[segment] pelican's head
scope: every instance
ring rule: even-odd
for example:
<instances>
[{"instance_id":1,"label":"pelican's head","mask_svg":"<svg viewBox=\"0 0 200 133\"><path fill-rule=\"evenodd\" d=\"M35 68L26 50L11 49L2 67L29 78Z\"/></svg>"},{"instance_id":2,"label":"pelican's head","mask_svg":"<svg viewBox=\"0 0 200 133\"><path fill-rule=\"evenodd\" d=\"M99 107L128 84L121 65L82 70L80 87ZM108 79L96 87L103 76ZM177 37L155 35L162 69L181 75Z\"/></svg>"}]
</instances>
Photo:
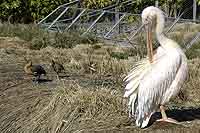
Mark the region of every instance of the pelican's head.
<instances>
[{"instance_id":1,"label":"pelican's head","mask_svg":"<svg viewBox=\"0 0 200 133\"><path fill-rule=\"evenodd\" d=\"M143 24L147 24L156 18L156 12L155 7L151 6L146 8L142 11L142 22Z\"/></svg>"},{"instance_id":2,"label":"pelican's head","mask_svg":"<svg viewBox=\"0 0 200 133\"><path fill-rule=\"evenodd\" d=\"M155 33L159 35L159 34L163 33L164 25L165 21L164 12L160 9L156 7L152 6L150 6L146 8L142 11L142 22L145 27L145 30L148 32L152 32L152 30L155 30Z\"/></svg>"},{"instance_id":3,"label":"pelican's head","mask_svg":"<svg viewBox=\"0 0 200 133\"><path fill-rule=\"evenodd\" d=\"M159 27L160 29L159 23L160 25L160 22L163 24L164 24L164 21L163 21L158 22L162 16L162 12L159 8L152 6L150 6L146 8L142 11L142 22L145 27L145 28L147 35L147 51L150 63L151 62L152 62L153 57L153 53L152 38L152 30L155 29L156 26ZM161 29L163 27L162 25ZM156 30L157 29L159 28L156 28ZM158 26L157 25L158 23Z\"/></svg>"},{"instance_id":4,"label":"pelican's head","mask_svg":"<svg viewBox=\"0 0 200 133\"><path fill-rule=\"evenodd\" d=\"M153 6L150 6L146 8L142 11L142 20L143 24L146 24L156 22L155 19L156 21L157 15L163 15L163 11L158 8Z\"/></svg>"}]
</instances>

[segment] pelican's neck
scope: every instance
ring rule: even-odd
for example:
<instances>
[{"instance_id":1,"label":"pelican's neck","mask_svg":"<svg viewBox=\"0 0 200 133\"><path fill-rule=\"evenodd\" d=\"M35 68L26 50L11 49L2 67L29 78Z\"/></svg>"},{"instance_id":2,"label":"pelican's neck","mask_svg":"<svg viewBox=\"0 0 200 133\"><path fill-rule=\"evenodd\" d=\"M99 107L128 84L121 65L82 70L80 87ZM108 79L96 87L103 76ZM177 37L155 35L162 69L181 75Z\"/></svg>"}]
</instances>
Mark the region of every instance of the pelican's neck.
<instances>
[{"instance_id":1,"label":"pelican's neck","mask_svg":"<svg viewBox=\"0 0 200 133\"><path fill-rule=\"evenodd\" d=\"M165 20L164 19L164 15L162 13L158 12L157 13L156 19L157 17L156 22L156 36L158 40L161 45L161 46L165 45L165 40L168 39L164 34L163 32Z\"/></svg>"},{"instance_id":2,"label":"pelican's neck","mask_svg":"<svg viewBox=\"0 0 200 133\"><path fill-rule=\"evenodd\" d=\"M162 12L157 12L156 21L156 36L158 41L162 47L166 49L176 47L178 47L178 45L172 40L166 37L163 32L164 28L165 20L164 16Z\"/></svg>"}]
</instances>

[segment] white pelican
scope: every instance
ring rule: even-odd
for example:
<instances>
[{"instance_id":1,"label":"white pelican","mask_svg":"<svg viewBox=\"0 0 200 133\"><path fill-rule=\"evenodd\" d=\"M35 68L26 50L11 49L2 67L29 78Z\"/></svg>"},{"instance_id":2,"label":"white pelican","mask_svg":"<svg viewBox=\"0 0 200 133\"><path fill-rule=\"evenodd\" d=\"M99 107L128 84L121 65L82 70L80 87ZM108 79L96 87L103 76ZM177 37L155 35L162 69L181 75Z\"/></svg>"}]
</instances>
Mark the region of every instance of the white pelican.
<instances>
[{"instance_id":1,"label":"white pelican","mask_svg":"<svg viewBox=\"0 0 200 133\"><path fill-rule=\"evenodd\" d=\"M149 44L148 45L148 58L145 58L138 62L134 65L132 70L125 79L127 84L125 88L125 92L124 97L129 97L129 112L130 116L136 118L136 126L143 128L147 126L150 118L152 114L160 109L162 117L159 121L164 121L169 122L176 123L177 121L167 117L164 109L164 105L173 97L177 95L181 87L187 76L188 72L187 59L184 53L178 44L174 41L166 37L163 32L164 26L164 13L160 9L156 7L151 6L144 9L142 13L142 21L146 26L153 25L150 27L155 27L155 31L156 37L160 45L153 56L152 51L152 46ZM148 44L150 40L151 41L148 31L148 37L147 35Z\"/></svg>"}]
</instances>

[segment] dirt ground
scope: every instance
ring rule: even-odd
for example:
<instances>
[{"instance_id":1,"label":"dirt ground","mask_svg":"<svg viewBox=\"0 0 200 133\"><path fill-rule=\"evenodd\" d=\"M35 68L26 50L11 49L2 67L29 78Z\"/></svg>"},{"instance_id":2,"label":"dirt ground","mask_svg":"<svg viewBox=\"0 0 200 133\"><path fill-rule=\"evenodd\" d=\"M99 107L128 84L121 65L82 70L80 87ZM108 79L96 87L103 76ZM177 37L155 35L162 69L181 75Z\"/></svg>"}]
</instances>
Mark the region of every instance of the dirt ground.
<instances>
[{"instance_id":1,"label":"dirt ground","mask_svg":"<svg viewBox=\"0 0 200 133\"><path fill-rule=\"evenodd\" d=\"M36 117L49 103L55 90L56 86L69 83L78 82L82 86L101 86L103 81L105 86L113 86L115 83L112 78L108 77L99 78L92 75L77 75L73 73L69 73L63 77L62 82L57 80L54 72L50 68L47 63L43 63L44 68L49 71L48 77L45 77L42 83L38 84L34 84L29 76L24 73L23 68L25 62L23 56L25 53L24 49L28 49L28 44L21 40L17 38L5 38L0 38L0 132L31 132L26 124ZM152 119L152 124L148 128L142 129L137 128L132 121L128 119L127 115L123 115L127 117L116 125L118 126L101 129L90 129L80 130L76 132L141 132L168 132L166 133L175 132L189 132L196 133L200 132L200 106L191 106L174 109L171 109L166 113L180 122L180 125L159 122L155 122L156 118L160 117L160 113L156 113ZM28 50L30 53L35 51ZM50 130L45 132L51 132ZM57 129L56 132L60 132Z\"/></svg>"}]
</instances>

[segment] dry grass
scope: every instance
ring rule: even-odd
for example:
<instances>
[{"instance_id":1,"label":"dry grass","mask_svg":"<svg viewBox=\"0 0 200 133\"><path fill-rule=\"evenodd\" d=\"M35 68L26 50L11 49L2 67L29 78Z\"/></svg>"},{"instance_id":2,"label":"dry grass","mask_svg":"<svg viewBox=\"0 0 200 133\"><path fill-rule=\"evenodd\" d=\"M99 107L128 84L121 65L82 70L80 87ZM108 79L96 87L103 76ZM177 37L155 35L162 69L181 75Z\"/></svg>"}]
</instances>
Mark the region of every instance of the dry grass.
<instances>
[{"instance_id":1,"label":"dry grass","mask_svg":"<svg viewBox=\"0 0 200 133\"><path fill-rule=\"evenodd\" d=\"M71 84L65 87L61 86L55 87L56 91L52 95L51 99L47 105L43 109L38 112L33 117L30 121L25 122L23 128L20 130L25 131L28 127L29 131L30 131L39 132L37 131L44 132L48 131L55 132L62 132L60 131L73 132L82 130L95 129L102 129L114 127L118 126L123 120L127 118L124 106L123 108L121 93L118 91L107 88L83 88L78 85L74 85Z\"/></svg>"},{"instance_id":2,"label":"dry grass","mask_svg":"<svg viewBox=\"0 0 200 133\"><path fill-rule=\"evenodd\" d=\"M180 23L176 24L176 25L173 30L173 31L177 31L182 32L180 31L185 32L199 32L200 30L200 25L198 24L187 22L189 23Z\"/></svg>"},{"instance_id":3,"label":"dry grass","mask_svg":"<svg viewBox=\"0 0 200 133\"><path fill-rule=\"evenodd\" d=\"M182 123L187 125L187 128L175 125L171 125L168 127L163 127L163 125L155 124L145 130L141 130L135 127L133 121L129 120L126 106L127 100L122 98L124 85L122 79L130 69L133 63L141 58L145 53L145 49L141 47L139 52L132 48L124 48L113 46L107 46L101 43L93 44L76 45L75 47L68 49L60 49L49 46L39 50L29 50L30 42L24 41L18 38L0 37L0 73L1 88L0 95L0 132L71 132L114 131L157 132L163 131L167 132L178 131L182 132L192 130L195 128L199 129L199 114L194 111L193 108L200 108L200 93L199 88L200 80L200 60L199 55L191 56L189 63L189 77L183 88L184 93L187 99L181 100L177 98L170 102L168 106L171 109L182 109L182 114L186 113L185 109L191 109L193 113L188 113L183 117L189 116L193 117L188 125L185 119ZM26 77L23 72L24 58L32 59L34 63L41 63L46 69L49 77L52 81L47 83L43 83L39 85L33 85L31 81L23 78ZM70 76L61 81L56 81L53 73L49 65L51 58L54 58L63 64L66 69L66 74ZM178 38L184 34L174 32L170 34ZM187 33L193 35L191 31ZM19 84L14 87L13 84Z\"/></svg>"},{"instance_id":4,"label":"dry grass","mask_svg":"<svg viewBox=\"0 0 200 133\"><path fill-rule=\"evenodd\" d=\"M0 110L4 117L1 117L0 121L4 121L0 126L2 132L11 131L24 132L28 131L29 132L83 132L103 130L135 130L139 128L135 128L134 124L130 124L128 117L126 105L126 99L122 98L123 93L123 89L119 86L115 88L98 86L86 87L81 86L76 82L71 83L66 81L61 81L57 86L52 88L46 87L44 85L40 86L30 86L25 85L21 86L15 90L10 90L9 92L5 92L5 96L1 99L1 104L4 103L4 107ZM200 65L200 59L194 59L189 63L190 69L190 77L184 88L187 96L187 101L182 101L177 99L169 104L170 109L179 108L196 108L200 106L200 98L198 85L200 82L199 69L195 69ZM172 125L167 129L170 131L175 130L180 130L178 126ZM148 129L153 132L162 130L158 127L153 126ZM13 95L17 89L19 94ZM197 125L195 121L191 124ZM193 125L189 124L189 128ZM189 115L195 115L194 113ZM13 94L10 92L13 91Z\"/></svg>"}]
</instances>

